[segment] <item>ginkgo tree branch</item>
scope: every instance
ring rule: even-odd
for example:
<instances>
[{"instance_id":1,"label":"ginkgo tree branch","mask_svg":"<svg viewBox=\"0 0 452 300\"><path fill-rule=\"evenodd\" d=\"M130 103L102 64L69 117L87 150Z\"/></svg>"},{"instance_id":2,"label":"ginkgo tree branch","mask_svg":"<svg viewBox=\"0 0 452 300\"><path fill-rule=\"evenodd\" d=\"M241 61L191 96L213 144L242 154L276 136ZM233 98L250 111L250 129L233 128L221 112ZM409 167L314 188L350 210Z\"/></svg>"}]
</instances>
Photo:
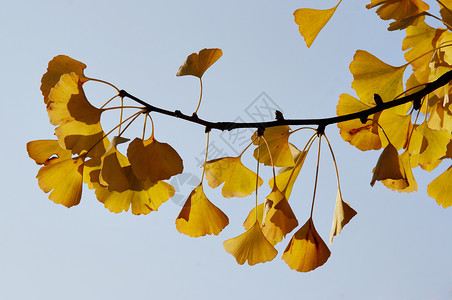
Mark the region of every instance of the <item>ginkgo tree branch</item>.
<instances>
[{"instance_id":1,"label":"ginkgo tree branch","mask_svg":"<svg viewBox=\"0 0 452 300\"><path fill-rule=\"evenodd\" d=\"M409 95L387 102L383 102L379 96L375 95L376 106L368 109L353 113L339 116L325 118L311 119L284 119L281 114L277 111L277 120L264 122L213 122L199 118L196 113L189 115L184 114L179 110L171 111L161 108L152 105L130 94L124 90L121 90L119 95L130 99L144 106L148 112L155 112L177 118L183 119L187 121L205 126L207 132L212 129L223 130L231 130L239 128L251 128L264 129L270 127L285 125L318 125L317 133L323 133L326 126L350 120L359 119L364 123L368 116L409 102L413 102L413 107L419 110L421 99L430 93L443 86L452 80L452 71L448 71L436 80L429 83L422 89Z\"/></svg>"}]
</instances>

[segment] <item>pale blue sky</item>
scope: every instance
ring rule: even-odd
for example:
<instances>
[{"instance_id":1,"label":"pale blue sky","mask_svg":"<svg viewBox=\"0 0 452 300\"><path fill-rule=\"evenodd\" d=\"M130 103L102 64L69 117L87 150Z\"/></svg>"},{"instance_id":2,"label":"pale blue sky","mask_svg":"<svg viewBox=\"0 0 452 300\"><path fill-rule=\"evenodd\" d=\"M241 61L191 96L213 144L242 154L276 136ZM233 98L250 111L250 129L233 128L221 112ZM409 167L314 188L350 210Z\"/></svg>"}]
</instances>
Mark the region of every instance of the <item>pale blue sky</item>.
<instances>
[{"instance_id":1,"label":"pale blue sky","mask_svg":"<svg viewBox=\"0 0 452 300\"><path fill-rule=\"evenodd\" d=\"M372 189L369 184L379 152L361 152L342 141L335 126L327 127L327 133L338 158L344 199L359 213L329 247L333 254L325 265L310 273L300 273L290 270L280 257L289 239L277 246L278 256L271 262L250 267L238 265L233 257L224 251L222 242L243 232L241 224L253 205L253 198L223 199L219 190L204 189L209 198L229 215L230 225L218 236L193 239L178 233L174 224L181 207L170 199L158 212L145 216L109 213L96 199L93 192L85 187L81 205L69 209L51 202L39 188L35 177L39 168L26 154L25 143L31 140L53 138L53 127L49 123L39 88L40 79L52 57L63 53L87 64L86 75L109 81L135 95L167 109L178 109L190 114L196 106L199 89L197 78L177 78L175 74L187 55L205 48L221 47L225 55L204 74L204 100L198 115L209 120L250 120L249 110L270 99L282 108L287 118L334 116L339 93L353 93L350 87L352 77L347 67L357 49L367 50L387 62L396 65L404 64L401 48L403 32L387 33L388 23L380 20L374 12L365 9L366 1L343 1L332 20L308 50L291 15L298 8L307 7L330 8L335 1L194 1L61 1L7 1L0 12L2 45L0 81L1 97L0 122L3 134L1 185L3 193L0 214L0 299L270 299L286 297L317 299L452 299L452 210L439 207L426 193L426 186L446 165L440 167L431 174L416 170L415 175L420 187L417 193L401 194L387 190L378 182ZM155 115L156 138L172 145L184 159L186 176L201 176L197 161L201 157L205 143L204 127ZM328 152L323 150L314 222L321 236L328 241L336 195L335 173ZM315 152L309 156L290 200L301 225L306 221L312 196ZM238 146L225 135L212 131L211 138L222 152L232 155ZM105 99L105 89L86 86L93 98ZM300 147L306 140L306 134L297 134L292 141ZM254 162L248 153L244 163L254 169ZM188 195L189 189L187 184L180 186L179 193ZM267 180L271 173L267 169L262 176Z\"/></svg>"}]
</instances>

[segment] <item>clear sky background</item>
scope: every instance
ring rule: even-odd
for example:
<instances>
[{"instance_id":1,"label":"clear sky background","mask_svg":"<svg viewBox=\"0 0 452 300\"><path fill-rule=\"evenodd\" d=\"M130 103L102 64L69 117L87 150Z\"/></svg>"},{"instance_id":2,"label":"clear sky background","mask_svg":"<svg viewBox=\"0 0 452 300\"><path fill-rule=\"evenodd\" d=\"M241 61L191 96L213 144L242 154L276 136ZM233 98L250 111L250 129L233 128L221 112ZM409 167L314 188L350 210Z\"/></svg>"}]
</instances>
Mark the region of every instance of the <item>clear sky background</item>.
<instances>
[{"instance_id":1,"label":"clear sky background","mask_svg":"<svg viewBox=\"0 0 452 300\"><path fill-rule=\"evenodd\" d=\"M188 55L204 48L222 48L225 55L204 74L204 99L198 115L209 120L253 120L255 110L265 103L276 103L288 118L334 117L339 94L344 92L353 94L348 66L356 49L366 50L392 65L404 64L401 44L404 32L387 33L388 22L381 21L375 13L364 8L368 1L343 1L332 20L308 50L293 19L293 11L303 7L329 8L337 4L333 1L71 1L54 1L7 1L0 11L0 32L2 37L0 82L1 92L0 122L2 134L0 186L2 191L0 215L0 299L275 299L452 299L452 210L439 207L426 193L426 185L448 166L443 164L431 174L415 169L420 191L410 194L393 193L378 182L372 189L369 184L380 151L361 152L342 140L336 126L328 127L326 132L332 142L340 168L343 197L358 213L329 247L333 254L325 265L310 273L299 273L288 268L280 258L289 238L277 245L278 256L271 262L250 267L238 265L233 257L224 251L222 242L243 232L242 223L254 203L253 197L222 199L220 190L205 189L209 198L229 216L230 224L220 235L194 239L178 233L174 224L181 207L177 200L170 200L157 211L146 216L135 216L130 213L113 214L97 201L93 192L85 187L80 205L69 209L51 202L39 188L35 177L39 168L27 155L25 145L29 140L53 138L53 127L49 123L39 86L49 60L60 54L66 54L89 65L85 72L88 76L106 80L155 105L192 114L197 104L199 85L195 77L176 78L175 74ZM199 178L202 172L198 165L205 147L204 127L161 116L154 116L156 139L171 144L184 159L184 174L176 179L178 196L187 198L193 183L181 181L186 177ZM319 186L314 216L317 231L328 242L336 196L336 185L333 164L327 151L322 151ZM290 200L301 225L308 219L315 171L315 155L314 150L308 157ZM212 131L211 138L223 154L232 155L242 149L237 141L227 135ZM88 96L100 102L106 100L112 91L87 84ZM293 136L292 142L301 147L308 136L302 133ZM252 170L256 166L249 150L245 155L244 163ZM270 177L270 169L263 172L266 182ZM269 191L265 187L259 195L263 198Z\"/></svg>"}]
</instances>

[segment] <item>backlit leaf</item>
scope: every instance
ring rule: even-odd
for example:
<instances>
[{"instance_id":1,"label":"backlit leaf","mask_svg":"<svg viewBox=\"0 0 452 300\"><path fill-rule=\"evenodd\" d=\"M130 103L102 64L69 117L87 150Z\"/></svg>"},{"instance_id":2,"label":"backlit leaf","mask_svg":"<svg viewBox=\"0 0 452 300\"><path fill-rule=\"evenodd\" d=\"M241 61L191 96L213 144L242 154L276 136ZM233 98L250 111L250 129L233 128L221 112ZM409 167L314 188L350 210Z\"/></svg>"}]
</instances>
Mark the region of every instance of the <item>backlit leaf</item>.
<instances>
[{"instance_id":1,"label":"backlit leaf","mask_svg":"<svg viewBox=\"0 0 452 300\"><path fill-rule=\"evenodd\" d=\"M374 94L378 94L382 98L383 102L388 102L392 100L403 92L403 76L406 66L394 67L383 62L368 52L361 50L357 50L350 66L351 73L353 74L354 79L352 83L352 87L356 92L361 101L370 105L374 103ZM400 109L396 107L395 110Z\"/></svg>"},{"instance_id":2,"label":"backlit leaf","mask_svg":"<svg viewBox=\"0 0 452 300\"><path fill-rule=\"evenodd\" d=\"M341 2L340 0L337 5L332 8L323 10L317 9L310 9L306 8L298 9L294 12L295 23L299 26L299 33L303 36L307 46L309 48L312 44L318 34L322 29L328 22Z\"/></svg>"},{"instance_id":3,"label":"backlit leaf","mask_svg":"<svg viewBox=\"0 0 452 300\"><path fill-rule=\"evenodd\" d=\"M400 30L405 29L409 26L418 24L419 18L426 15L426 12L421 12L421 13L404 18L397 21L392 22L388 28L388 31Z\"/></svg>"},{"instance_id":4,"label":"backlit leaf","mask_svg":"<svg viewBox=\"0 0 452 300\"><path fill-rule=\"evenodd\" d=\"M183 165L182 160L176 151L167 143L160 143L152 137L144 141L143 139L136 138L130 143L127 151L127 155L131 164L133 170L137 178L141 180L145 180L148 178L151 182L168 179L175 175L182 173L183 169Z\"/></svg>"},{"instance_id":5,"label":"backlit leaf","mask_svg":"<svg viewBox=\"0 0 452 300\"><path fill-rule=\"evenodd\" d=\"M39 187L46 193L50 192L49 199L56 203L69 207L80 204L82 189L83 159L79 157L77 158L71 158L59 161L59 162L43 166L39 171L37 175Z\"/></svg>"},{"instance_id":6,"label":"backlit leaf","mask_svg":"<svg viewBox=\"0 0 452 300\"><path fill-rule=\"evenodd\" d=\"M61 148L57 140L38 140L27 143L27 150L29 157L33 159L39 165L46 165L54 163L71 158L71 151Z\"/></svg>"},{"instance_id":7,"label":"backlit leaf","mask_svg":"<svg viewBox=\"0 0 452 300\"><path fill-rule=\"evenodd\" d=\"M194 237L198 237L212 234L217 235L229 224L229 219L221 210L209 201L204 193L201 183L191 192L180 213L176 220L176 227L179 232Z\"/></svg>"},{"instance_id":8,"label":"backlit leaf","mask_svg":"<svg viewBox=\"0 0 452 300\"><path fill-rule=\"evenodd\" d=\"M401 180L405 181L407 187L408 185L406 175L402 167L397 150L392 144L388 144L382 152L377 162L371 182L371 186L373 186L377 180L383 180L388 179L397 180Z\"/></svg>"},{"instance_id":9,"label":"backlit leaf","mask_svg":"<svg viewBox=\"0 0 452 300\"><path fill-rule=\"evenodd\" d=\"M378 133L378 125L371 119L377 120L379 115L370 115L364 124L358 119L338 123L337 125L340 130L341 137L345 141L356 147L362 151L373 150L377 150L381 148L381 142ZM339 100L336 110L338 116L354 113L368 109L376 105L366 104L355 98L347 94L341 94Z\"/></svg>"},{"instance_id":10,"label":"backlit leaf","mask_svg":"<svg viewBox=\"0 0 452 300\"><path fill-rule=\"evenodd\" d=\"M395 20L400 20L406 18L410 16L415 15L428 10L429 6L424 2L420 0L371 0L371 3L365 6L369 9L381 5L376 11L380 18L384 20L394 19Z\"/></svg>"},{"instance_id":11,"label":"backlit leaf","mask_svg":"<svg viewBox=\"0 0 452 300\"><path fill-rule=\"evenodd\" d=\"M244 166L241 161L241 156L237 157L226 157L212 160L205 163L205 172L208 183L211 188L215 188L224 183L222 190L222 194L224 198L239 197L244 197L253 193L256 189L256 173L255 173ZM258 186L262 185L263 181L260 177L258 180Z\"/></svg>"},{"instance_id":12,"label":"backlit leaf","mask_svg":"<svg viewBox=\"0 0 452 300\"><path fill-rule=\"evenodd\" d=\"M380 180L386 187L392 190L400 192L405 192L409 193L417 190L417 184L414 177L411 166L410 158L410 154L406 151L399 156L399 160L401 168L402 178L398 179L384 179Z\"/></svg>"},{"instance_id":13,"label":"backlit leaf","mask_svg":"<svg viewBox=\"0 0 452 300\"><path fill-rule=\"evenodd\" d=\"M349 206L350 205L343 201L341 193L339 189L338 189L335 208L332 227L330 237L330 243L332 243L334 236L339 235L345 225L357 214L355 210Z\"/></svg>"},{"instance_id":14,"label":"backlit leaf","mask_svg":"<svg viewBox=\"0 0 452 300\"><path fill-rule=\"evenodd\" d=\"M81 195L82 191L84 159L80 157L71 158L71 152L60 147L58 141L52 140L38 140L27 143L27 150L30 157L38 164L43 166L38 172L37 176L39 187L46 193L51 192L48 198L55 203L70 207L80 203Z\"/></svg>"},{"instance_id":15,"label":"backlit leaf","mask_svg":"<svg viewBox=\"0 0 452 300\"><path fill-rule=\"evenodd\" d=\"M272 157L273 162L276 167L284 167L293 166L294 162L290 148L288 140L291 133L290 130L290 126L285 125L279 126L266 128L263 135L267 142L270 149L271 158L268 151L267 146L264 141L260 141L260 146L255 149L253 154L257 161L259 151L260 162L271 166L271 159ZM257 133L255 132L252 137L253 142L254 146L259 144L257 137Z\"/></svg>"},{"instance_id":16,"label":"backlit leaf","mask_svg":"<svg viewBox=\"0 0 452 300\"><path fill-rule=\"evenodd\" d=\"M116 155L110 159L118 159L112 163L113 167L109 170L104 170L104 172L111 171L117 172L117 176L127 179L128 185L124 186L124 181L110 178L115 174L104 176L103 181L109 185L105 186L100 183L101 163L101 159L97 157L86 162L85 167L84 180L88 183L89 187L95 189L97 199L108 209L112 212L118 213L132 209L132 213L136 215L144 214L148 214L152 211L157 211L161 204L165 202L175 194L175 189L169 184L162 181L152 182L148 179L143 181L138 179L133 172L129 160L117 150L113 151L111 149L107 152ZM120 170L114 165L118 163L122 166Z\"/></svg>"},{"instance_id":17,"label":"backlit leaf","mask_svg":"<svg viewBox=\"0 0 452 300\"><path fill-rule=\"evenodd\" d=\"M278 174L276 177L276 184L284 193L286 199L289 199L293 186L300 172L306 158L308 151L298 151L299 153L293 157L295 161L295 165L292 167L281 168L278 172ZM269 184L272 189L274 188L274 180L270 178Z\"/></svg>"},{"instance_id":18,"label":"backlit leaf","mask_svg":"<svg viewBox=\"0 0 452 300\"><path fill-rule=\"evenodd\" d=\"M295 216L288 202L283 193L279 191L275 186L269 196L267 196L267 200L270 204L270 208L265 215L265 217L262 228L262 231L264 235L271 244L274 245L279 242L289 233L298 226L298 221Z\"/></svg>"},{"instance_id":19,"label":"backlit leaf","mask_svg":"<svg viewBox=\"0 0 452 300\"><path fill-rule=\"evenodd\" d=\"M379 120L379 124L383 129L379 128L379 132L381 143L384 148L389 142L398 150L402 149L406 145L408 136L411 129L411 115L402 115L396 114L390 110L386 110L380 113Z\"/></svg>"},{"instance_id":20,"label":"backlit leaf","mask_svg":"<svg viewBox=\"0 0 452 300\"><path fill-rule=\"evenodd\" d=\"M327 246L315 229L312 219L310 218L294 235L285 250L282 259L288 264L290 268L300 272L309 272L324 264L328 259L331 253Z\"/></svg>"},{"instance_id":21,"label":"backlit leaf","mask_svg":"<svg viewBox=\"0 0 452 300\"><path fill-rule=\"evenodd\" d=\"M452 165L445 172L440 175L430 183L427 187L427 191L429 196L435 199L438 204L445 208L452 206Z\"/></svg>"},{"instance_id":22,"label":"backlit leaf","mask_svg":"<svg viewBox=\"0 0 452 300\"><path fill-rule=\"evenodd\" d=\"M445 155L447 150L447 146L451 138L451 132L444 130L435 130L428 127L426 121L421 124L415 126L415 129L412 134L408 150L411 155L412 168L420 164L426 165L435 163Z\"/></svg>"},{"instance_id":23,"label":"backlit leaf","mask_svg":"<svg viewBox=\"0 0 452 300\"><path fill-rule=\"evenodd\" d=\"M83 71L86 67L86 65L65 55L60 55L55 57L50 61L48 65L47 72L43 76L41 80L41 89L45 104L49 103L48 102L48 96L52 88L60 81L60 77L65 74L69 74L73 72L77 74L82 84L89 80L84 76Z\"/></svg>"},{"instance_id":24,"label":"backlit leaf","mask_svg":"<svg viewBox=\"0 0 452 300\"><path fill-rule=\"evenodd\" d=\"M402 46L402 50L409 50L404 54L406 61L410 62L414 70L418 69L422 69L427 68L434 54L433 50L434 50L437 39L445 29L436 29L426 24L422 17L420 18L418 24L414 26L409 26L406 30L406 36L403 41Z\"/></svg>"},{"instance_id":25,"label":"backlit leaf","mask_svg":"<svg viewBox=\"0 0 452 300\"><path fill-rule=\"evenodd\" d=\"M104 154L109 143L108 139L106 138L101 126L100 121L102 110L96 108L89 103L82 88L82 82L76 73L62 75L60 80L51 91L49 95L49 103L47 109L50 121L54 125L59 125L55 130L58 139L63 148L72 150L72 154L85 154L89 149L88 157L98 157Z\"/></svg>"},{"instance_id":26,"label":"backlit leaf","mask_svg":"<svg viewBox=\"0 0 452 300\"><path fill-rule=\"evenodd\" d=\"M204 49L197 53L193 53L187 57L186 61L180 67L176 75L178 76L191 75L201 78L205 71L222 56L222 49L212 48L214 49Z\"/></svg>"},{"instance_id":27,"label":"backlit leaf","mask_svg":"<svg viewBox=\"0 0 452 300\"><path fill-rule=\"evenodd\" d=\"M277 256L277 251L264 236L261 230L259 223L255 222L253 226L244 233L236 237L223 242L224 249L235 257L237 262L242 265L247 261L249 265L254 265L258 263L262 263L273 260Z\"/></svg>"}]
</instances>

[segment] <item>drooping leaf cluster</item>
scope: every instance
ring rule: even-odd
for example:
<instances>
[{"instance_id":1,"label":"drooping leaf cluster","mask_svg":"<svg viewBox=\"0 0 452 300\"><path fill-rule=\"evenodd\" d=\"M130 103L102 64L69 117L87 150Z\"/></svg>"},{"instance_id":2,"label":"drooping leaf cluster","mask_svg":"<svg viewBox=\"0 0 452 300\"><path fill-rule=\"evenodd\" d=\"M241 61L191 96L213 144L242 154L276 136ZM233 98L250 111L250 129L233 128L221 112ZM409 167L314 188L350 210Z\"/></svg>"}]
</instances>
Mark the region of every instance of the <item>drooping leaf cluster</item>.
<instances>
[{"instance_id":1,"label":"drooping leaf cluster","mask_svg":"<svg viewBox=\"0 0 452 300\"><path fill-rule=\"evenodd\" d=\"M183 161L173 147L156 139L151 114L158 111L138 100L138 105L125 104L128 94L105 81L84 76L86 65L67 56L60 55L51 60L42 80L41 89L50 123L55 126L56 140L40 140L27 143L28 155L41 167L37 175L39 187L56 203L69 207L80 204L83 184L94 190L97 198L111 212L119 213L130 210L137 215L155 211L175 194L175 188L165 181L183 172ZM278 255L275 245L283 241L288 234L293 233L281 257L290 268L302 272L308 272L324 264L330 256L330 251L315 227L313 217L322 141L326 142L333 160L337 177L337 195L329 243L357 213L343 199L339 179L339 172L331 145L323 130L306 127L292 129L289 125L269 126L257 129L240 155L207 160L210 127L206 126L206 154L200 183L189 194L175 222L178 232L194 237L219 234L229 223L227 215L205 195L204 188L220 188L223 198L255 196L255 205L243 222L244 232L236 237L228 239L223 243L225 250L234 256L238 263L252 265L273 260ZM378 7L377 12L383 20L393 19L389 30L406 29L406 35L402 48L405 52L406 63L398 67L390 66L366 51L357 50L350 67L354 78L352 85L358 98L347 94L340 95L337 110L338 117L365 110L415 92L452 69L452 34L450 30L452 0L441 2L440 19L447 28L435 28L426 24L425 17L431 16L428 5L419 0L372 1L367 8ZM411 169L418 167L431 171L447 158L452 158L451 134L452 128L452 112L449 101L450 88L448 84L416 102L402 105L338 124L342 138L362 151L383 149L373 173L372 186L379 181L389 188L402 192L411 192L418 189ZM295 183L315 141L318 141L316 177L309 218L303 224L299 222L289 202ZM203 124L197 116L202 97L202 76L222 55L221 49L205 49L189 55L178 71L177 76L191 75L199 79L201 90L198 104L190 121ZM332 8L324 10L300 9L293 14L308 47L340 6L340 2ZM452 166L428 185L428 194L444 207L452 206ZM88 81L110 85L114 91L113 96L99 107L91 104L82 87ZM272 192L263 198L257 194L264 181L259 175L259 165L272 167L273 177L267 181ZM302 148L291 143L291 136L304 129L314 131ZM105 130L101 124L101 118L106 111L117 112L117 126ZM250 147L256 160L256 173L242 163L242 156ZM128 129L130 124L143 121L143 133L138 137ZM402 80L409 64L413 71L406 83ZM128 150L124 154L117 148L120 144ZM152 130L148 138L145 132L150 125ZM170 115L177 117L182 113L177 111Z\"/></svg>"}]
</instances>

